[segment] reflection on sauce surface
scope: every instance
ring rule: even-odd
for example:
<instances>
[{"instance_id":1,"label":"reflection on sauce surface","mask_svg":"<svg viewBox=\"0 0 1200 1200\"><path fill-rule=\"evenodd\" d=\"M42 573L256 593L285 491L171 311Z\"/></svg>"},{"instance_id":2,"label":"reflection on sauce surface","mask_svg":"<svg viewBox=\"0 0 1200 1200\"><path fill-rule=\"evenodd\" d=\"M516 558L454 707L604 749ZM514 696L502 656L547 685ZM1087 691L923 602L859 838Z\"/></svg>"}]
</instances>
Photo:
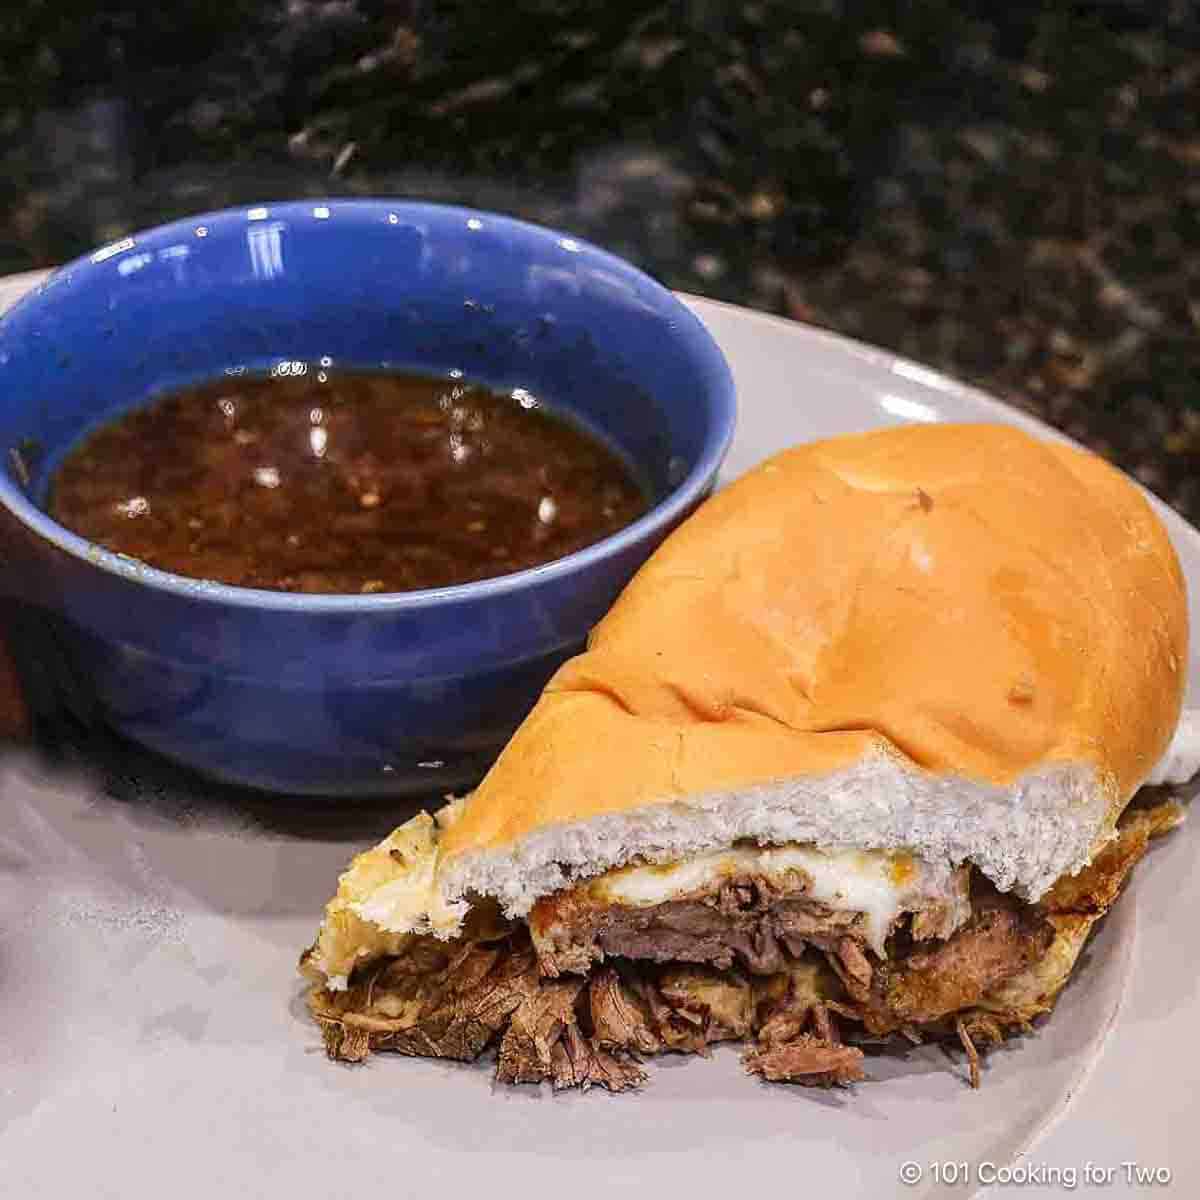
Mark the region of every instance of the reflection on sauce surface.
<instances>
[{"instance_id":1,"label":"reflection on sauce surface","mask_svg":"<svg viewBox=\"0 0 1200 1200\"><path fill-rule=\"evenodd\" d=\"M93 432L70 452L53 476L47 510L61 524L106 547L175 573L243 586L313 593L395 592L474 581L540 564L584 547L625 526L647 510L647 497L618 456L583 431L546 413L527 391L500 394L455 379L323 371L302 376L228 378L161 399Z\"/></svg>"}]
</instances>

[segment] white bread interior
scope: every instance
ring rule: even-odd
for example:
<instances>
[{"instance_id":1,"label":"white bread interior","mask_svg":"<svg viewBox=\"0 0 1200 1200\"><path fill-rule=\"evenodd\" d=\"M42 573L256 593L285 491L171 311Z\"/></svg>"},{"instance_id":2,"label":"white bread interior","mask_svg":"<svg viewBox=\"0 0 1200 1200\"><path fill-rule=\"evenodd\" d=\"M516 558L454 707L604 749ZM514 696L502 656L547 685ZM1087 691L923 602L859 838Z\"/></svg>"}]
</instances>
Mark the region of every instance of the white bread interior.
<instances>
[{"instance_id":1,"label":"white bread interior","mask_svg":"<svg viewBox=\"0 0 1200 1200\"><path fill-rule=\"evenodd\" d=\"M1014 889L1027 898L1038 898L1063 874L1076 871L1088 862L1110 802L1089 766L1053 766L1027 774L1010 787L914 770L896 757L881 752L840 771L728 792L694 795L670 804L655 803L582 821L564 821L532 831L512 845L465 854L443 861L438 878L444 896L455 899L474 894L496 897L509 916L523 917L540 897L636 859L663 864L746 839L763 845L797 843L824 847L912 851L924 859L955 864L970 860L1002 890Z\"/></svg>"}]
</instances>

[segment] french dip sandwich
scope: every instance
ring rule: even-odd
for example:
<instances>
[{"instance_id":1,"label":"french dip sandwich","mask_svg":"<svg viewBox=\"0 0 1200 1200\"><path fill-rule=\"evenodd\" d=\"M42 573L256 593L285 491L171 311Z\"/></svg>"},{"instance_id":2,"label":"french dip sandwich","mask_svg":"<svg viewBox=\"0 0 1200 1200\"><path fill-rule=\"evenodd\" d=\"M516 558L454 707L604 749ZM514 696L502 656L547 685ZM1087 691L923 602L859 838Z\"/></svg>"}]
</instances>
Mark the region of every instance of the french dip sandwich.
<instances>
[{"instance_id":1,"label":"french dip sandwich","mask_svg":"<svg viewBox=\"0 0 1200 1200\"><path fill-rule=\"evenodd\" d=\"M645 1056L742 1040L747 1068L769 1079L832 1085L864 1077L863 1044L890 1038L958 1039L977 1085L980 1047L1000 1041L1051 1010L1087 938L1151 838L1182 819L1177 803L1126 807L1155 769L1180 780L1196 768L1195 730L1179 722L1189 653L1185 580L1164 528L1135 485L1096 456L999 425L923 425L839 438L780 453L713 497L662 545L593 633L586 652L562 667L474 794L410 821L350 864L301 968L312 981L309 1002L331 1057L359 1061L375 1050L471 1060L495 1044L500 1079L622 1089L642 1083Z\"/></svg>"}]
</instances>

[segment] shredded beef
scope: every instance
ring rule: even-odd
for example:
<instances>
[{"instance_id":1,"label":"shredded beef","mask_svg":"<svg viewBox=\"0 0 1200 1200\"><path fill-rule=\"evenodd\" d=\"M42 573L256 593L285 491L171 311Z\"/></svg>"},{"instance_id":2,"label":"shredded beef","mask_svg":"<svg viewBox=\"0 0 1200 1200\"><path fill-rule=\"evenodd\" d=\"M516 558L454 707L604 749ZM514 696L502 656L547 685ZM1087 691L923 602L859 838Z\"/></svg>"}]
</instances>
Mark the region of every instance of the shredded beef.
<instances>
[{"instance_id":1,"label":"shredded beef","mask_svg":"<svg viewBox=\"0 0 1200 1200\"><path fill-rule=\"evenodd\" d=\"M880 969L880 983L870 999L876 1010L866 1024L873 1031L889 1031L902 1025L931 1022L978 1003L987 993L1044 955L1054 940L1054 929L1039 912L1008 895L981 888L981 895L974 898L974 911L969 923L932 951L920 949L899 962L886 964Z\"/></svg>"},{"instance_id":2,"label":"shredded beef","mask_svg":"<svg viewBox=\"0 0 1200 1200\"><path fill-rule=\"evenodd\" d=\"M575 1026L574 1006L587 981L581 978L572 978L567 980L544 983L516 1009L500 1044L497 1077L501 1082L512 1083L537 1082L554 1075L552 1050L567 1028Z\"/></svg>"},{"instance_id":3,"label":"shredded beef","mask_svg":"<svg viewBox=\"0 0 1200 1200\"><path fill-rule=\"evenodd\" d=\"M968 1058L970 1087L977 1090L981 1085L980 1057L965 1023L961 1017L956 1017L955 1022L956 1031L965 1054Z\"/></svg>"},{"instance_id":4,"label":"shredded beef","mask_svg":"<svg viewBox=\"0 0 1200 1200\"><path fill-rule=\"evenodd\" d=\"M816 1086L853 1083L866 1077L862 1066L864 1053L856 1047L825 1043L814 1037L803 1035L794 1041L756 1046L745 1054L744 1061L747 1070L773 1082L795 1082Z\"/></svg>"},{"instance_id":5,"label":"shredded beef","mask_svg":"<svg viewBox=\"0 0 1200 1200\"><path fill-rule=\"evenodd\" d=\"M742 1057L747 1070L773 1082L789 1081L815 1087L851 1083L863 1078L863 1053L859 1048L844 1045L834 1014L847 1011L842 1002L844 993L837 975L817 958L791 963L788 970L760 983L757 989L756 1018L756 1043Z\"/></svg>"},{"instance_id":6,"label":"shredded beef","mask_svg":"<svg viewBox=\"0 0 1200 1200\"><path fill-rule=\"evenodd\" d=\"M755 974L768 975L782 970L788 960L801 957L808 948L834 951L848 939L862 952L867 946L865 914L853 910L837 909L761 876L747 875L728 879L720 887L652 905L636 906L602 903L584 891L569 890L540 900L530 913L529 924L543 973L552 978L567 973L587 973L593 964L612 957L658 962L706 963L724 971L737 964ZM949 901L937 901L912 914L910 929L914 939L943 938L953 932L961 909ZM867 963L862 953L853 961L856 971Z\"/></svg>"},{"instance_id":7,"label":"shredded beef","mask_svg":"<svg viewBox=\"0 0 1200 1200\"><path fill-rule=\"evenodd\" d=\"M656 1037L664 1050L708 1055L708 1045L702 1016L698 1012L673 1007L657 986L653 971L649 967L629 972L626 977L628 985L646 1008Z\"/></svg>"},{"instance_id":8,"label":"shredded beef","mask_svg":"<svg viewBox=\"0 0 1200 1200\"><path fill-rule=\"evenodd\" d=\"M851 990L869 988L873 978L873 969L860 944L852 937L842 937L830 955L830 961Z\"/></svg>"},{"instance_id":9,"label":"shredded beef","mask_svg":"<svg viewBox=\"0 0 1200 1200\"><path fill-rule=\"evenodd\" d=\"M706 1044L726 1040L741 1040L751 1033L753 1015L752 992L749 982L736 971L723 972L700 966L672 966L661 972L657 980L657 989L668 1006L677 1014L697 1023Z\"/></svg>"},{"instance_id":10,"label":"shredded beef","mask_svg":"<svg viewBox=\"0 0 1200 1200\"><path fill-rule=\"evenodd\" d=\"M1150 807L1131 807L1121 817L1116 837L1078 874L1061 878L1037 906L1054 929L1054 940L1046 954L984 997L979 1004L957 1015L975 1046L993 1046L1016 1032L1031 1032L1034 1020L1051 1012L1074 967L1092 928L1116 898L1134 865L1146 851L1150 840L1174 829L1184 817L1179 803L1169 800Z\"/></svg>"},{"instance_id":11,"label":"shredded beef","mask_svg":"<svg viewBox=\"0 0 1200 1200\"><path fill-rule=\"evenodd\" d=\"M529 919L542 971L551 978L567 972L586 973L592 964L611 956L657 962L705 963L724 970L738 963L758 975L780 971L789 957L799 957L807 946L828 947L847 936L865 942L862 913L834 909L803 896L783 895L765 879L746 877L731 880L715 892L644 907L598 906L568 894L547 898L536 905Z\"/></svg>"},{"instance_id":12,"label":"shredded beef","mask_svg":"<svg viewBox=\"0 0 1200 1200\"><path fill-rule=\"evenodd\" d=\"M649 1016L636 993L625 985L617 971L609 965L596 971L589 983L589 1007L594 1039L598 1046L606 1048L619 1047L645 1054L657 1053L663 1045L651 1028Z\"/></svg>"},{"instance_id":13,"label":"shredded beef","mask_svg":"<svg viewBox=\"0 0 1200 1200\"><path fill-rule=\"evenodd\" d=\"M844 922L834 922L821 957L803 945L801 956L777 944L778 968L769 974L743 974L737 966L679 962L662 964L619 957L586 975L544 976L526 930L517 928L490 942L441 943L431 938L414 938L404 954L355 976L347 993L314 992L311 1001L331 1057L358 1062L372 1050L471 1060L499 1040L497 1078L509 1084L551 1081L555 1088L598 1085L616 1091L640 1085L645 1078L636 1056L671 1051L706 1055L712 1042L753 1040L743 1059L748 1070L769 1080L828 1086L862 1079L862 1050L845 1044L836 1020L850 1018L875 1034L902 1031L919 1040L914 1028L976 1003L990 990L1034 961L1047 947L1054 931L1039 913L1009 898L982 891L970 922L935 950L916 949L899 962L873 964L857 938L843 932Z\"/></svg>"},{"instance_id":14,"label":"shredded beef","mask_svg":"<svg viewBox=\"0 0 1200 1200\"><path fill-rule=\"evenodd\" d=\"M352 1062L366 1057L367 1048L420 1056L473 1060L508 1023L511 1015L540 988L539 972L530 946L460 944L453 955L448 954L446 944L430 939L415 939L406 954L375 968L346 992L334 993L316 989L309 999L331 1056Z\"/></svg>"},{"instance_id":15,"label":"shredded beef","mask_svg":"<svg viewBox=\"0 0 1200 1200\"><path fill-rule=\"evenodd\" d=\"M619 1092L645 1082L638 1056L674 1051L706 1054L711 1043L734 1039L749 1043L743 1059L748 1070L770 1080L829 1086L863 1079L862 1044L899 1034L916 1043L928 1037L958 1040L968 1057L972 1087L981 1079L977 1047L997 1042L1052 1008L1091 927L1115 897L1150 838L1179 822L1177 806L1127 813L1114 842L1081 874L1061 882L1037 905L1027 905L976 880L970 920L937 946L902 936L889 943L890 959L881 962L868 953L852 919L810 904L782 907L764 890L730 889L700 914L681 910L668 916L669 931L684 938L692 920L710 934L720 920L749 938L742 920L773 911L770 950L751 940L748 956L722 935L711 934L729 952L717 965L677 960L666 965L622 956L568 977L547 976L544 947L534 948L527 928L480 917L456 943L412 936L400 955L359 968L343 993L315 987L308 998L330 1057L357 1063L376 1050L470 1060L498 1044L497 1078L507 1083L550 1081L555 1088L600 1086ZM754 973L769 953L778 966L769 973Z\"/></svg>"},{"instance_id":16,"label":"shredded beef","mask_svg":"<svg viewBox=\"0 0 1200 1200\"><path fill-rule=\"evenodd\" d=\"M552 1079L555 1090L574 1087L586 1090L593 1085L600 1085L614 1092L621 1091L640 1086L646 1079L645 1073L637 1064L610 1051L583 1036L576 1024L570 1023L564 1027L563 1034L554 1044L551 1051Z\"/></svg>"}]
</instances>

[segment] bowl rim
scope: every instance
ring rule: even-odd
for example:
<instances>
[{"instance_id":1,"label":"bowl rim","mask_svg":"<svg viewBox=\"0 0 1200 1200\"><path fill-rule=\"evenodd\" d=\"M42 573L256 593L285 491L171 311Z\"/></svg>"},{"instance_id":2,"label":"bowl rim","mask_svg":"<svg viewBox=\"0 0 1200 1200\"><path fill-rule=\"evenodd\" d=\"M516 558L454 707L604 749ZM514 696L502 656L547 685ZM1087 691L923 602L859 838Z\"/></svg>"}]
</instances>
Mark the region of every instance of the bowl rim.
<instances>
[{"instance_id":1,"label":"bowl rim","mask_svg":"<svg viewBox=\"0 0 1200 1200\"><path fill-rule=\"evenodd\" d=\"M736 420L736 390L729 363L707 327L673 292L628 261L573 234L491 211L456 205L382 197L318 198L263 202L200 213L134 233L62 265L0 316L1 323L17 312L35 310L44 295L59 282L81 271L94 271L116 254L161 238L176 237L181 228L212 230L265 215L308 216L324 224L336 211L400 216L411 223L421 219L481 221L542 243L553 239L560 247L630 279L677 323L689 354L700 357L702 375L711 379L712 420L705 434L704 450L675 488L634 522L579 550L540 565L478 581L403 592L361 594L288 592L240 586L168 572L112 551L67 529L31 501L5 470L0 472L0 503L34 534L71 556L116 577L188 599L240 607L308 614L407 610L497 597L582 572L682 518L705 495L732 443Z\"/></svg>"}]
</instances>

